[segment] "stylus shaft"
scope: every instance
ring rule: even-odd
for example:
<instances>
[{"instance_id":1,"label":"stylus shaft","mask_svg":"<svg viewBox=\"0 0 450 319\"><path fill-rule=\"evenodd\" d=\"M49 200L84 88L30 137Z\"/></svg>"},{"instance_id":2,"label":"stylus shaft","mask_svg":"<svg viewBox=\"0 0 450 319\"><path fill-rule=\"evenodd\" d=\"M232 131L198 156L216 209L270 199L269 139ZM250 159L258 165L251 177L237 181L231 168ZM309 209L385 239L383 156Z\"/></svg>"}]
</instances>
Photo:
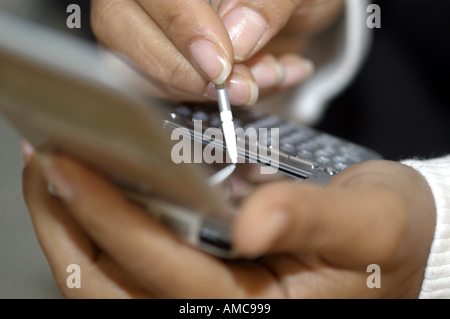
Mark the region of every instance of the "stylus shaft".
<instances>
[{"instance_id":1,"label":"stylus shaft","mask_svg":"<svg viewBox=\"0 0 450 319\"><path fill-rule=\"evenodd\" d=\"M215 84L216 93L218 101L223 131L227 148L228 154L233 164L236 164L238 156L237 149L235 129L233 121L233 117L230 104L226 83L224 83L219 85ZM211 5L211 0L207 0L208 1Z\"/></svg>"}]
</instances>

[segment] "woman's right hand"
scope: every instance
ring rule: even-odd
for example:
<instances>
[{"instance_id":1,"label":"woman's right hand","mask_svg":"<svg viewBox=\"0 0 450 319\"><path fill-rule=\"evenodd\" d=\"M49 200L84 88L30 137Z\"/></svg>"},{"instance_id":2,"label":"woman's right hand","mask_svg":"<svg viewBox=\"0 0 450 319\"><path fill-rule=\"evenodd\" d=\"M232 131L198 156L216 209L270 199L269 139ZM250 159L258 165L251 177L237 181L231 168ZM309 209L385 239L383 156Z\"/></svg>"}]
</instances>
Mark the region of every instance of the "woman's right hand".
<instances>
[{"instance_id":1,"label":"woman's right hand","mask_svg":"<svg viewBox=\"0 0 450 319\"><path fill-rule=\"evenodd\" d=\"M213 2L215 9L205 0L92 0L92 27L100 43L131 58L142 70L159 83L166 97L173 99L206 100L216 98L214 84L221 84L227 80L230 99L233 105L250 105L256 102L260 90L274 92L289 87L302 81L312 72L311 64L301 58L298 52L308 38L333 20L342 6L344 0L280 0L275 2L271 0L226 0ZM261 53L264 48L269 52ZM274 39L278 35L281 41ZM269 41L271 46L265 48Z\"/></svg>"}]
</instances>

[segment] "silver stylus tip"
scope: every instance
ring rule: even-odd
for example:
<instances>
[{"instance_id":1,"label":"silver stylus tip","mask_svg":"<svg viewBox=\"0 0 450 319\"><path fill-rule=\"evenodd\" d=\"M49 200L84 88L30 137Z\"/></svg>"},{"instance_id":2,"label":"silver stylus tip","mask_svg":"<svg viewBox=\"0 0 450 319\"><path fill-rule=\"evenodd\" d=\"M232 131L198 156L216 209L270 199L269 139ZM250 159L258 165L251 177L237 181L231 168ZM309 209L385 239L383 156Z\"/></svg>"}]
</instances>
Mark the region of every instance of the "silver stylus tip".
<instances>
[{"instance_id":1,"label":"silver stylus tip","mask_svg":"<svg viewBox=\"0 0 450 319\"><path fill-rule=\"evenodd\" d=\"M216 90L222 124L223 130L224 135L228 153L233 164L236 164L238 156L235 130L232 113L227 90L225 83L221 85L216 85Z\"/></svg>"}]
</instances>

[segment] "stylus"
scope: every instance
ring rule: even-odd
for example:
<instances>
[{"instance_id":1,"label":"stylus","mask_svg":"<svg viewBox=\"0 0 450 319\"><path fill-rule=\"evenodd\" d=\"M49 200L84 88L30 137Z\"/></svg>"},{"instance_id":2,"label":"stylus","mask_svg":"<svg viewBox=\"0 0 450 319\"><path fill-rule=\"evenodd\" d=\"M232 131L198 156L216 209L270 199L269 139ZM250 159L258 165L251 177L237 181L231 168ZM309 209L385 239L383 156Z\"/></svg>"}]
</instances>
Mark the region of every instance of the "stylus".
<instances>
[{"instance_id":1,"label":"stylus","mask_svg":"<svg viewBox=\"0 0 450 319\"><path fill-rule=\"evenodd\" d=\"M237 149L235 129L233 121L233 117L230 104L226 83L218 85L216 84L215 86L219 107L223 131L228 153L231 160L233 164L237 163L238 154ZM210 3L211 4L210 0L206 0Z\"/></svg>"},{"instance_id":2,"label":"stylus","mask_svg":"<svg viewBox=\"0 0 450 319\"><path fill-rule=\"evenodd\" d=\"M209 184L210 186L214 186L219 184L226 180L234 171L236 167L236 165L235 164L231 164L219 171L209 178Z\"/></svg>"}]
</instances>

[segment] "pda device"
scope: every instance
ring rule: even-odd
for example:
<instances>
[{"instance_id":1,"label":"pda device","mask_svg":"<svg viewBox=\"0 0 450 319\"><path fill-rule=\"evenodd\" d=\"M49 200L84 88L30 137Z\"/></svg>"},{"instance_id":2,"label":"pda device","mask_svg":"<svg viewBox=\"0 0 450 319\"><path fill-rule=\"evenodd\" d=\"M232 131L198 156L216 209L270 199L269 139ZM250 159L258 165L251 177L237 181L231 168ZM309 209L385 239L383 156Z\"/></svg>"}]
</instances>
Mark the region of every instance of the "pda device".
<instances>
[{"instance_id":1,"label":"pda device","mask_svg":"<svg viewBox=\"0 0 450 319\"><path fill-rule=\"evenodd\" d=\"M200 143L214 143L215 147L225 149L226 145L219 141L203 140L202 134L194 134L195 120L203 121L203 133L210 128L221 128L220 117L215 107L177 105L146 97L134 90L132 85L122 78L122 74L107 64L95 45L24 20L0 12L0 113L20 135L27 139L40 152L64 152L97 169L121 189L128 198L142 206L184 240L194 246L222 258L236 258L229 230L236 213L230 203L217 192L213 190L208 182L209 175L194 165L185 163L175 164L171 157L171 152L175 142L170 139L170 132L181 128ZM277 153L279 171L300 181L311 182L324 185L334 176L350 166L364 161L382 158L376 152L322 132L291 122L284 121L276 115L266 114L256 110L245 110L235 107L234 112L234 124L244 129L278 128L279 147L269 150ZM266 145L250 145L258 142L244 141L238 149L239 158L266 165L252 149L271 146L269 138Z\"/></svg>"}]
</instances>

